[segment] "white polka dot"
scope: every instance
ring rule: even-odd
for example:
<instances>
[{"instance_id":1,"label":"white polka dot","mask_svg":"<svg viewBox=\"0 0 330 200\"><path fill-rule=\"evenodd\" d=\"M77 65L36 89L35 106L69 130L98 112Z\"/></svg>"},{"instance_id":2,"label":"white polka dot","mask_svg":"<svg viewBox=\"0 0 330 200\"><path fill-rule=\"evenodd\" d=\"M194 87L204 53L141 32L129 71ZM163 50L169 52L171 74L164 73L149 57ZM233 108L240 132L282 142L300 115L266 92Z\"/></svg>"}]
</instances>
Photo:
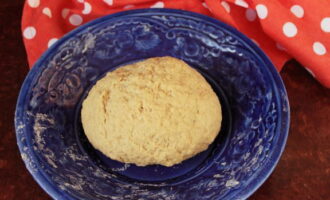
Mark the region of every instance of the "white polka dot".
<instances>
[{"instance_id":1,"label":"white polka dot","mask_svg":"<svg viewBox=\"0 0 330 200\"><path fill-rule=\"evenodd\" d=\"M321 25L321 29L325 32L330 32L330 17L325 17L327 18L323 18L320 25Z\"/></svg>"},{"instance_id":2,"label":"white polka dot","mask_svg":"<svg viewBox=\"0 0 330 200\"><path fill-rule=\"evenodd\" d=\"M64 19L67 17L70 11L68 8L64 8L64 10L63 8L61 14Z\"/></svg>"},{"instance_id":3,"label":"white polka dot","mask_svg":"<svg viewBox=\"0 0 330 200\"><path fill-rule=\"evenodd\" d=\"M327 52L325 46L320 42L314 42L313 45L313 50L315 54L319 55L323 55Z\"/></svg>"},{"instance_id":4,"label":"white polka dot","mask_svg":"<svg viewBox=\"0 0 330 200\"><path fill-rule=\"evenodd\" d=\"M104 2L111 6L113 5L113 0L103 0Z\"/></svg>"},{"instance_id":5,"label":"white polka dot","mask_svg":"<svg viewBox=\"0 0 330 200\"><path fill-rule=\"evenodd\" d=\"M286 22L283 26L283 32L285 36L290 37L294 37L297 33L298 31L296 25L291 22Z\"/></svg>"},{"instance_id":6,"label":"white polka dot","mask_svg":"<svg viewBox=\"0 0 330 200\"><path fill-rule=\"evenodd\" d=\"M57 38L53 38L49 40L48 44L48 48L52 46L58 39Z\"/></svg>"},{"instance_id":7,"label":"white polka dot","mask_svg":"<svg viewBox=\"0 0 330 200\"><path fill-rule=\"evenodd\" d=\"M276 42L276 47L277 49L282 51L286 51L286 50L281 44L277 43Z\"/></svg>"},{"instance_id":8,"label":"white polka dot","mask_svg":"<svg viewBox=\"0 0 330 200\"><path fill-rule=\"evenodd\" d=\"M268 10L266 6L262 4L258 4L256 7L256 9L258 16L260 19L264 19L266 18L268 14Z\"/></svg>"},{"instance_id":9,"label":"white polka dot","mask_svg":"<svg viewBox=\"0 0 330 200\"><path fill-rule=\"evenodd\" d=\"M204 7L208 9L208 7L206 3L204 2L202 3L203 7Z\"/></svg>"},{"instance_id":10,"label":"white polka dot","mask_svg":"<svg viewBox=\"0 0 330 200\"><path fill-rule=\"evenodd\" d=\"M77 14L74 14L69 17L69 21L72 25L77 26L79 26L83 21L82 17L81 16Z\"/></svg>"},{"instance_id":11,"label":"white polka dot","mask_svg":"<svg viewBox=\"0 0 330 200\"><path fill-rule=\"evenodd\" d=\"M84 3L84 0L76 0L80 3Z\"/></svg>"},{"instance_id":12,"label":"white polka dot","mask_svg":"<svg viewBox=\"0 0 330 200\"><path fill-rule=\"evenodd\" d=\"M291 7L290 10L297 18L302 18L304 15L304 9L299 5L295 5Z\"/></svg>"},{"instance_id":13,"label":"white polka dot","mask_svg":"<svg viewBox=\"0 0 330 200\"><path fill-rule=\"evenodd\" d=\"M222 1L221 4L225 10L226 12L230 13L231 8L230 7L230 6L226 1Z\"/></svg>"},{"instance_id":14,"label":"white polka dot","mask_svg":"<svg viewBox=\"0 0 330 200\"><path fill-rule=\"evenodd\" d=\"M247 8L248 8L248 5L246 1L244 0L235 0L235 4L242 7Z\"/></svg>"},{"instance_id":15,"label":"white polka dot","mask_svg":"<svg viewBox=\"0 0 330 200\"><path fill-rule=\"evenodd\" d=\"M51 11L48 7L44 7L46 8L43 8L42 13L44 14L50 18L52 17L52 15Z\"/></svg>"},{"instance_id":16,"label":"white polka dot","mask_svg":"<svg viewBox=\"0 0 330 200\"><path fill-rule=\"evenodd\" d=\"M28 0L27 2L29 6L33 8L37 8L40 4L40 0Z\"/></svg>"},{"instance_id":17,"label":"white polka dot","mask_svg":"<svg viewBox=\"0 0 330 200\"><path fill-rule=\"evenodd\" d=\"M311 71L313 70L308 69L310 68L305 67L306 70L314 77L315 77L315 74Z\"/></svg>"},{"instance_id":18,"label":"white polka dot","mask_svg":"<svg viewBox=\"0 0 330 200\"><path fill-rule=\"evenodd\" d=\"M28 27L26 27L23 32L23 34L24 38L29 39L33 39L36 35L36 29L34 27L30 26Z\"/></svg>"},{"instance_id":19,"label":"white polka dot","mask_svg":"<svg viewBox=\"0 0 330 200\"><path fill-rule=\"evenodd\" d=\"M135 7L134 5L128 4L130 5L126 5L122 8L126 10L127 9L131 9Z\"/></svg>"},{"instance_id":20,"label":"white polka dot","mask_svg":"<svg viewBox=\"0 0 330 200\"><path fill-rule=\"evenodd\" d=\"M86 15L91 13L92 9L92 7L90 3L86 2L84 2L84 10L82 11L83 12L81 13Z\"/></svg>"},{"instance_id":21,"label":"white polka dot","mask_svg":"<svg viewBox=\"0 0 330 200\"><path fill-rule=\"evenodd\" d=\"M247 20L250 21L254 21L256 19L257 13L255 12L256 11L250 8L248 8L247 10L246 8L245 15Z\"/></svg>"},{"instance_id":22,"label":"white polka dot","mask_svg":"<svg viewBox=\"0 0 330 200\"><path fill-rule=\"evenodd\" d=\"M161 1L159 1L157 2L151 6L149 7L152 8L164 8L164 3Z\"/></svg>"}]
</instances>

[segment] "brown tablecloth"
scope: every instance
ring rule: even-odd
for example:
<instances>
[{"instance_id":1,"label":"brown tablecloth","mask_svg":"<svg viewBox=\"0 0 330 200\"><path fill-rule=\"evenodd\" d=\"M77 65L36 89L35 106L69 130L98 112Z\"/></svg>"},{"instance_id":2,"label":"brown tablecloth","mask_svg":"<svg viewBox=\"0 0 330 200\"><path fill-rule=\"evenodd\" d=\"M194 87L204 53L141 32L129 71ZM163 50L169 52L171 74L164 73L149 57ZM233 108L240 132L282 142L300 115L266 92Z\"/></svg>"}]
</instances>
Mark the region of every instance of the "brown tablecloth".
<instances>
[{"instance_id":1,"label":"brown tablecloth","mask_svg":"<svg viewBox=\"0 0 330 200\"><path fill-rule=\"evenodd\" d=\"M318 83L295 61L290 61L281 73L288 92L291 108L291 126L287 145L284 153L278 165L272 175L250 199L261 200L266 199L277 200L300 199L322 200L330 199L330 90L324 88ZM2 0L0 4L0 118L0 200L42 200L51 199L36 183L26 169L20 157L16 143L14 128L14 113L17 96L21 85L28 70L27 62L20 31L20 23L23 0Z\"/></svg>"}]
</instances>

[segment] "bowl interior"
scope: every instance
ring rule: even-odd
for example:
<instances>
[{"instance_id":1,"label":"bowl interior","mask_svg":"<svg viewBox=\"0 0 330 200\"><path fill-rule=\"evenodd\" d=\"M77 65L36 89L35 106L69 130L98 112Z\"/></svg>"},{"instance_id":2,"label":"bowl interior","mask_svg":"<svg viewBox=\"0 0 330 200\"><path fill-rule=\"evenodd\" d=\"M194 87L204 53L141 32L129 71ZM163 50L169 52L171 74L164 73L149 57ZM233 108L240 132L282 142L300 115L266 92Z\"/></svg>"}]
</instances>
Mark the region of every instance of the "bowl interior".
<instances>
[{"instance_id":1,"label":"bowl interior","mask_svg":"<svg viewBox=\"0 0 330 200\"><path fill-rule=\"evenodd\" d=\"M18 100L15 120L18 144L24 161L28 169L42 187L55 199L225 199L245 199L262 184L274 168L284 148L288 130L288 114L289 110L286 93L280 78L272 65L260 49L240 33L216 20L197 14L184 11L164 9L147 9L130 11L111 15L94 21L75 30L60 40L47 51L29 73L24 83ZM221 100L226 120L221 133L214 144L208 150L178 166L167 168L152 166L144 168L114 162L95 151L84 137L80 122L80 104L90 87L107 72L119 66L138 60L158 56L172 56L183 60L200 71L213 87Z\"/></svg>"}]
</instances>

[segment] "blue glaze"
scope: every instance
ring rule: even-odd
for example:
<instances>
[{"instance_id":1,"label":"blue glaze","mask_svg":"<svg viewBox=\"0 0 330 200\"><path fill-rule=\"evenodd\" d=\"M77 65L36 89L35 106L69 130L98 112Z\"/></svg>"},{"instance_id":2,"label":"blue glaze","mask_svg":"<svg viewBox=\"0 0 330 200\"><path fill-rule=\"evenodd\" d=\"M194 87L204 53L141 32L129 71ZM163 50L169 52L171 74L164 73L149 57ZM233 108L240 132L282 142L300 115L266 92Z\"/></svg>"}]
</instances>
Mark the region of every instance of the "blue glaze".
<instances>
[{"instance_id":1,"label":"blue glaze","mask_svg":"<svg viewBox=\"0 0 330 200\"><path fill-rule=\"evenodd\" d=\"M93 21L69 33L52 46L39 60L29 73L22 87L17 104L15 122L18 144L23 159L29 171L45 191L55 199L189 199L245 199L255 191L266 179L274 169L284 148L288 132L289 122L289 107L286 92L280 77L269 60L259 48L243 35L232 28L214 19L191 12L167 9L145 9L129 11L107 16ZM84 136L80 122L80 112L81 102L92 85L107 72L121 65L154 56L172 56L184 60L203 74L212 85L219 97L223 102L223 106L225 123L219 137L209 149L199 155L176 166L169 168L159 166L139 167L113 161L92 148Z\"/></svg>"}]
</instances>

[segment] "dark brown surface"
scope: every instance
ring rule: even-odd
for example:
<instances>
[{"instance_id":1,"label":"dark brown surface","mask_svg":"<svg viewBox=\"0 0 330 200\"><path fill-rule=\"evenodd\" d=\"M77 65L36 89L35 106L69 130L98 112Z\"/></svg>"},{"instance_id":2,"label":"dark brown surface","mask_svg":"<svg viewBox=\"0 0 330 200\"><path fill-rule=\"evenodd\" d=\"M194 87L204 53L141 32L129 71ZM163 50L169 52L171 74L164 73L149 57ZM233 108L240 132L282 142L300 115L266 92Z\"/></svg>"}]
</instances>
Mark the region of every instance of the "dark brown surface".
<instances>
[{"instance_id":1,"label":"dark brown surface","mask_svg":"<svg viewBox=\"0 0 330 200\"><path fill-rule=\"evenodd\" d=\"M290 61L281 73L288 92L291 108L291 125L289 137L285 151L278 165L272 175L250 199L258 200L269 199L281 200L296 199L303 200L307 199L316 200L330 199L330 90L324 88L318 83L295 61ZM0 8L0 76L1 80L0 89L0 128L1 132L0 143L0 200L45 200L50 198L37 184L32 178L26 169L20 157L16 143L13 120L15 105L20 86L28 70L24 48L21 40L20 29L20 15L22 8L23 0L1 1Z\"/></svg>"}]
</instances>

